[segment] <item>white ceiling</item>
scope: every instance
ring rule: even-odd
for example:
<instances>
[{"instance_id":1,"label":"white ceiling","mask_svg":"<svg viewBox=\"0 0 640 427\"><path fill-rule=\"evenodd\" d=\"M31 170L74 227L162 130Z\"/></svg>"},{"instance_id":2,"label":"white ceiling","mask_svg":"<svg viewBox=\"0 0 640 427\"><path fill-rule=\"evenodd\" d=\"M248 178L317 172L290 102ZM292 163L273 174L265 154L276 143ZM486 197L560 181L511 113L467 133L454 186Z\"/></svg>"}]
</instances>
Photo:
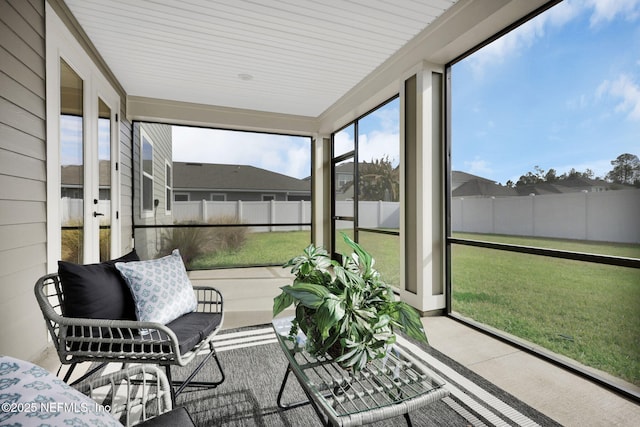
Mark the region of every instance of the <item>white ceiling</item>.
<instances>
[{"instance_id":1,"label":"white ceiling","mask_svg":"<svg viewBox=\"0 0 640 427\"><path fill-rule=\"evenodd\" d=\"M278 113L317 117L454 4L456 0L184 0L64 0L129 96L146 97Z\"/></svg>"}]
</instances>

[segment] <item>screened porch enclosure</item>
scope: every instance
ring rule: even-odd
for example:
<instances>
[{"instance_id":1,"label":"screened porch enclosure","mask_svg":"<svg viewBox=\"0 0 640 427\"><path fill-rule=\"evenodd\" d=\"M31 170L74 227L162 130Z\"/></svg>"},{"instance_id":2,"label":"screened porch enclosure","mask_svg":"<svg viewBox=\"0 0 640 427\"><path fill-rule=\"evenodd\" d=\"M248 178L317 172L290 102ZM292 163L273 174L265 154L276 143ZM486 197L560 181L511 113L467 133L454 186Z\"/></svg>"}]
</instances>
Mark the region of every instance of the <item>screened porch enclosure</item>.
<instances>
[{"instance_id":1,"label":"screened porch enclosure","mask_svg":"<svg viewBox=\"0 0 640 427\"><path fill-rule=\"evenodd\" d=\"M0 196L3 276L0 293L0 353L33 360L50 346L32 295L36 278L56 270L58 259L90 264L137 249L143 259L153 259L179 247L193 283L219 287L228 299L228 325L269 323L274 295L293 278L281 265L312 242L338 254L345 249L343 232L373 253L378 269L400 298L427 316L446 317L497 336L637 402L640 373L639 345L640 269L637 180L615 172L620 154L637 154L638 123L634 99L640 77L623 56L628 39L590 56L619 55L595 64L581 58L580 69L603 72L585 93L563 91L593 75L566 73L572 80L550 94L543 78L563 76L560 65L577 63L577 58L564 62L553 41L544 44L559 60L547 68L521 63L514 69L487 69L510 63L491 42L509 34L521 43L513 58L539 61L541 32L524 39L518 29L544 28L547 36L569 27L591 38L575 45L587 51L619 24L637 36L637 22L615 10L610 21L597 19L598 8L582 3L575 14L555 14L577 4L569 1L430 1L302 3L280 7L252 2L258 13L241 1L135 2L68 0L3 1L3 84L0 120L3 192ZM195 138L199 129L222 133L224 145ZM540 114L558 105L566 108L547 121ZM594 105L605 105L610 114L588 115ZM488 114L486 100L502 101L498 110ZM504 164L514 167L507 175L492 175ZM580 134L580 144L563 142L571 133ZM505 123L520 125L520 133L505 132ZM501 156L512 149L522 155L514 161ZM541 136L533 131L550 125L553 133ZM587 163L576 159L585 152L593 156ZM467 174L465 183L456 181L460 172Z\"/></svg>"}]
</instances>

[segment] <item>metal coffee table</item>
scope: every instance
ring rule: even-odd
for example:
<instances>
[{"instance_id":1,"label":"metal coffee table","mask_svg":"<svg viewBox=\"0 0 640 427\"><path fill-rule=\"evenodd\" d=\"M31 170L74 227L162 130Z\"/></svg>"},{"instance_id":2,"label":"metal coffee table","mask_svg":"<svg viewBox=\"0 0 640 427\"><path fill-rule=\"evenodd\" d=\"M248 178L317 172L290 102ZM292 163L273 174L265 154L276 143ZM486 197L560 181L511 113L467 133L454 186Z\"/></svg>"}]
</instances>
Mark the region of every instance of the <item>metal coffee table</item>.
<instances>
[{"instance_id":1,"label":"metal coffee table","mask_svg":"<svg viewBox=\"0 0 640 427\"><path fill-rule=\"evenodd\" d=\"M272 322L280 345L288 361L288 366L279 391L277 402L280 408L287 409L310 403L325 425L344 426L360 425L403 415L411 426L410 412L450 395L444 385L444 381L428 370L404 349L396 344L385 358L371 362L358 374L354 374L341 368L329 357L315 358L303 349L304 335L299 335L295 341L288 336L293 317L276 319ZM294 403L282 404L282 398L290 372L294 374L301 386L308 400Z\"/></svg>"}]
</instances>

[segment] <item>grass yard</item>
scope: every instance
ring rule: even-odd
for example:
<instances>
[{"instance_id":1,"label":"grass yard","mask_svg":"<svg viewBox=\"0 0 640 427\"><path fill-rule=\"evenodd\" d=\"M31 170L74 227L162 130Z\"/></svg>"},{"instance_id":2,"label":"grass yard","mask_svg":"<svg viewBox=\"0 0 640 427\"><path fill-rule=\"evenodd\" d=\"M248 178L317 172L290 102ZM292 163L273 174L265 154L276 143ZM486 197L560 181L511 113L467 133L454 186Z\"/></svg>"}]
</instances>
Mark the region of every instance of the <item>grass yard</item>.
<instances>
[{"instance_id":1,"label":"grass yard","mask_svg":"<svg viewBox=\"0 0 640 427\"><path fill-rule=\"evenodd\" d=\"M310 243L310 231L292 231L288 232L267 232L247 233L247 239L241 250L220 252L212 255L204 255L197 258L191 264L191 269L203 269L265 265L282 265L291 258L301 253Z\"/></svg>"},{"instance_id":2,"label":"grass yard","mask_svg":"<svg viewBox=\"0 0 640 427\"><path fill-rule=\"evenodd\" d=\"M453 310L467 317L507 332L591 367L599 369L640 386L640 270L552 258L458 245L452 245ZM548 247L552 248L640 258L640 246L592 243L549 239L535 239L501 236L455 235L480 240Z\"/></svg>"},{"instance_id":3,"label":"grass yard","mask_svg":"<svg viewBox=\"0 0 640 427\"><path fill-rule=\"evenodd\" d=\"M453 310L469 318L504 331L594 368L601 370L640 386L640 270L458 245L452 245ZM298 254L310 243L309 231L294 232L250 233L243 248L238 251L201 256L194 261L193 268L201 269L258 265L280 265ZM632 245L506 236L467 234L459 233L456 237L522 245L636 258L640 258L640 245ZM399 264L400 242L398 237L371 233L360 233L361 244L376 258L376 266L387 283L398 285L400 276Z\"/></svg>"}]
</instances>

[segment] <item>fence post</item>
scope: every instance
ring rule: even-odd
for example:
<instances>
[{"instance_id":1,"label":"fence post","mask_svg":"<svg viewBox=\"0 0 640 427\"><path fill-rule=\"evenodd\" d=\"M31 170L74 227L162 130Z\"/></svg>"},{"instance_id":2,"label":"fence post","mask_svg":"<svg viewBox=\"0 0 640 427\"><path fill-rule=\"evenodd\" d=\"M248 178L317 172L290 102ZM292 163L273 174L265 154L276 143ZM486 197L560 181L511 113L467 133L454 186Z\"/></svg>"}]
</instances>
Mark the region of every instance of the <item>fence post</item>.
<instances>
[{"instance_id":1,"label":"fence post","mask_svg":"<svg viewBox=\"0 0 640 427\"><path fill-rule=\"evenodd\" d=\"M207 203L205 199L204 198L201 202L201 210L202 220L203 222L207 222L207 215L208 217L207 208Z\"/></svg>"},{"instance_id":2,"label":"fence post","mask_svg":"<svg viewBox=\"0 0 640 427\"><path fill-rule=\"evenodd\" d=\"M536 219L535 210L535 193L531 193L530 195L531 205L531 234L532 236L536 236L536 230L535 223Z\"/></svg>"},{"instance_id":3,"label":"fence post","mask_svg":"<svg viewBox=\"0 0 640 427\"><path fill-rule=\"evenodd\" d=\"M491 199L491 216L492 220L491 231L494 235L495 233L495 196L492 196Z\"/></svg>"},{"instance_id":4,"label":"fence post","mask_svg":"<svg viewBox=\"0 0 640 427\"><path fill-rule=\"evenodd\" d=\"M305 211L304 206L304 202L305 201L301 200L299 202L299 213L300 223L304 223L305 221L305 217L304 215ZM299 224L298 228L299 232L301 230L303 230L303 226Z\"/></svg>"},{"instance_id":5,"label":"fence post","mask_svg":"<svg viewBox=\"0 0 640 427\"><path fill-rule=\"evenodd\" d=\"M276 213L275 212L275 199L274 201L273 199L269 201L269 231L274 231L274 228L272 224L275 222Z\"/></svg>"},{"instance_id":6,"label":"fence post","mask_svg":"<svg viewBox=\"0 0 640 427\"><path fill-rule=\"evenodd\" d=\"M242 223L243 221L243 208L242 201L240 200L238 200L236 204L236 213L239 223Z\"/></svg>"},{"instance_id":7,"label":"fence post","mask_svg":"<svg viewBox=\"0 0 640 427\"><path fill-rule=\"evenodd\" d=\"M584 236L584 240L589 240L589 204L588 202L589 194L590 193L585 190L583 190L584 198L584 210L585 214L584 218L585 226Z\"/></svg>"}]
</instances>

